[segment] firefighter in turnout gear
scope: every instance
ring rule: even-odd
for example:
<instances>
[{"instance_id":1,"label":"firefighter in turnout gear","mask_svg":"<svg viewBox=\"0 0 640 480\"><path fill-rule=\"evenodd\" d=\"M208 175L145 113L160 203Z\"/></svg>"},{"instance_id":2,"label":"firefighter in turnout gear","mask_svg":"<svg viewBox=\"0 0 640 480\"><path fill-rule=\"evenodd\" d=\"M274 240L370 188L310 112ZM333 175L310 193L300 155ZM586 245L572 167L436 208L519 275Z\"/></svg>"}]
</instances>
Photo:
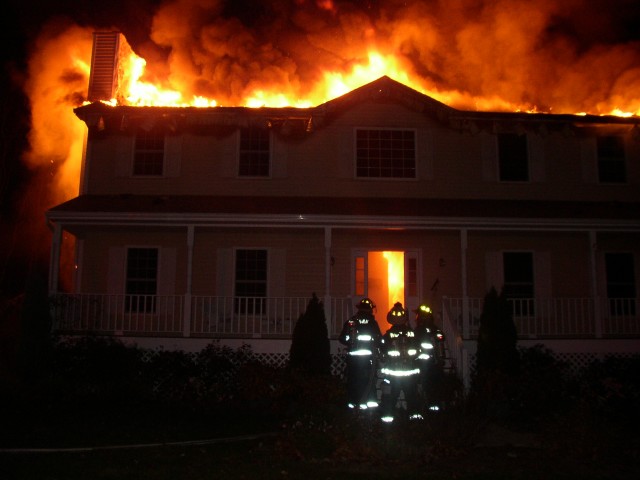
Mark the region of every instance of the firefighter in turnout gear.
<instances>
[{"instance_id":1,"label":"firefighter in turnout gear","mask_svg":"<svg viewBox=\"0 0 640 480\"><path fill-rule=\"evenodd\" d=\"M347 347L346 367L347 387L347 400L349 408L363 410L369 408L374 408L378 406L378 400L375 382L376 378L381 337L381 332L373 313L375 306L369 298L364 298L356 305L357 311L344 325L339 338L340 343Z\"/></svg>"},{"instance_id":2,"label":"firefighter in turnout gear","mask_svg":"<svg viewBox=\"0 0 640 480\"><path fill-rule=\"evenodd\" d=\"M419 390L429 410L435 411L440 409L440 390L443 382L444 368L444 341L445 337L441 330L436 326L433 313L429 306L425 304L421 304L415 312L415 331L420 350L418 358L418 364L420 369L419 386Z\"/></svg>"},{"instance_id":3,"label":"firefighter in turnout gear","mask_svg":"<svg viewBox=\"0 0 640 480\"><path fill-rule=\"evenodd\" d=\"M396 405L402 391L406 402L407 412L410 419L422 418L417 390L417 383L420 370L416 365L416 361L419 351L414 332L410 326L406 312L401 303L397 302L388 313L387 321L392 325L384 335L382 341L382 351L384 366L381 370L383 375L382 392L382 420L388 423L394 421Z\"/></svg>"}]
</instances>

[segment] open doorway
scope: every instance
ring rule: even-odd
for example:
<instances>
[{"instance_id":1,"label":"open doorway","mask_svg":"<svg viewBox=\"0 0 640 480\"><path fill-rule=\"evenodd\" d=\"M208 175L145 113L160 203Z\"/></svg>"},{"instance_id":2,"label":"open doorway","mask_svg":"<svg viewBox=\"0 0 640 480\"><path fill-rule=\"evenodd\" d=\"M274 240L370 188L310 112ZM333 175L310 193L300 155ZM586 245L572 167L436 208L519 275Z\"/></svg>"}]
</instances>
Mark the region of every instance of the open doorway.
<instances>
[{"instance_id":1,"label":"open doorway","mask_svg":"<svg viewBox=\"0 0 640 480\"><path fill-rule=\"evenodd\" d=\"M406 251L384 250L386 251L360 251L355 254L355 296L360 298L365 297L371 298L377 306L375 315L383 334L390 326L386 320L386 314L396 302L401 302L408 311L416 308L418 303L417 293L418 289L418 260L417 252ZM408 318L412 318L411 313Z\"/></svg>"}]
</instances>

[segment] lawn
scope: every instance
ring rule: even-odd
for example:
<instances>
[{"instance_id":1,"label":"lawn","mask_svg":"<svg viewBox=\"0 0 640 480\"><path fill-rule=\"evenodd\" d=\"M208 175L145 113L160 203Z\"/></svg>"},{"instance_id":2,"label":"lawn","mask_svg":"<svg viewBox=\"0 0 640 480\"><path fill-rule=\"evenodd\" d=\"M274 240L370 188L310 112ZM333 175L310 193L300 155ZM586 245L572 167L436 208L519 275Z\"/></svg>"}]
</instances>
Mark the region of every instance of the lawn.
<instances>
[{"instance_id":1,"label":"lawn","mask_svg":"<svg viewBox=\"0 0 640 480\"><path fill-rule=\"evenodd\" d=\"M629 437L625 427L593 419L586 420L578 415L533 428L513 428L468 415L461 411L440 412L418 423L401 421L391 425L382 424L373 416L356 417L339 412L330 422L305 414L298 419L242 414L238 411L220 412L204 416L181 413L137 412L102 414L89 410L78 414L60 412L57 417L34 414L31 419L5 416L0 455L0 476L3 480L50 479L209 479L392 479L396 478L457 479L615 479L636 478L639 472L638 437Z\"/></svg>"}]
</instances>

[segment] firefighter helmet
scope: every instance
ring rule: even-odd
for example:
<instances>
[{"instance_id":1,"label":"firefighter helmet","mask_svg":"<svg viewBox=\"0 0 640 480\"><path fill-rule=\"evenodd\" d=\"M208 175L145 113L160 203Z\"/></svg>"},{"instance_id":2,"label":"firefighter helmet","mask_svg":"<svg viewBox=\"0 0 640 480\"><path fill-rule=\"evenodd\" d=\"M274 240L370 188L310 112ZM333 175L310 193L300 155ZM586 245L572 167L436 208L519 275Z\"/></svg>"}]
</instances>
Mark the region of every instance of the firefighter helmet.
<instances>
[{"instance_id":1,"label":"firefighter helmet","mask_svg":"<svg viewBox=\"0 0 640 480\"><path fill-rule=\"evenodd\" d=\"M416 315L415 320L416 318L416 325L420 328L427 326L432 326L434 319L433 313L430 307L426 303L422 303L415 311Z\"/></svg>"},{"instance_id":2,"label":"firefighter helmet","mask_svg":"<svg viewBox=\"0 0 640 480\"><path fill-rule=\"evenodd\" d=\"M360 311L365 311L372 312L375 307L375 305L371 299L366 297L362 299L361 299L356 306L356 308Z\"/></svg>"},{"instance_id":3,"label":"firefighter helmet","mask_svg":"<svg viewBox=\"0 0 640 480\"><path fill-rule=\"evenodd\" d=\"M400 302L396 302L388 313L387 318L388 323L392 325L400 325L406 323L408 319L407 320L406 312L404 308Z\"/></svg>"}]
</instances>

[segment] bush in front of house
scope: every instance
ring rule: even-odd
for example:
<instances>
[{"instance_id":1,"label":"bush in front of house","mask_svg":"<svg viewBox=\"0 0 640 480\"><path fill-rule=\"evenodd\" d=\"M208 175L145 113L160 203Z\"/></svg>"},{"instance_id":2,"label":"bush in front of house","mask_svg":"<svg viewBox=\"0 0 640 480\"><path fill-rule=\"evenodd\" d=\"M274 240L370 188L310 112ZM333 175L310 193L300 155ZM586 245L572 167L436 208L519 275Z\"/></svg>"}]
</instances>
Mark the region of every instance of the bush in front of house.
<instances>
[{"instance_id":1,"label":"bush in front of house","mask_svg":"<svg viewBox=\"0 0 640 480\"><path fill-rule=\"evenodd\" d=\"M49 398L49 402L77 408L96 408L108 405L116 406L144 399L147 393L143 375L141 352L135 347L125 345L114 338L85 336L63 339L56 343L53 350L46 380L40 387Z\"/></svg>"},{"instance_id":2,"label":"bush in front of house","mask_svg":"<svg viewBox=\"0 0 640 480\"><path fill-rule=\"evenodd\" d=\"M298 319L294 328L290 350L289 367L293 370L298 370L313 375L329 375L331 366L330 348L324 306L314 292L305 311Z\"/></svg>"},{"instance_id":3,"label":"bush in front of house","mask_svg":"<svg viewBox=\"0 0 640 480\"><path fill-rule=\"evenodd\" d=\"M480 320L477 344L476 369L472 385L472 397L474 401L474 406L490 416L496 418L505 419L511 415L516 386L516 378L519 371L520 360L517 348L517 334L515 325L513 321L511 307L503 291L499 295L494 287L485 295Z\"/></svg>"}]
</instances>

